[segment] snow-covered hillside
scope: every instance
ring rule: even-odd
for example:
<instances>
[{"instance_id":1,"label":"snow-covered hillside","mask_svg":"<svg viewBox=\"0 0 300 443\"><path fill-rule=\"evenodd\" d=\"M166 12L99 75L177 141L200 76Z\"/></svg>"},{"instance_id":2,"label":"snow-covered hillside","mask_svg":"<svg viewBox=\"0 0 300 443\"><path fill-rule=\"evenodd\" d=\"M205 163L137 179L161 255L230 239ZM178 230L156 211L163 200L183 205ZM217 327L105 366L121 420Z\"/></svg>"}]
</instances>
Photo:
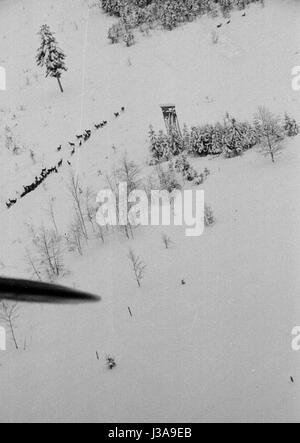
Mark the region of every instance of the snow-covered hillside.
<instances>
[{"instance_id":1,"label":"snow-covered hillside","mask_svg":"<svg viewBox=\"0 0 300 443\"><path fill-rule=\"evenodd\" d=\"M207 166L212 173L204 185L206 199L213 209L217 222L199 238L186 238L183 228L139 228L130 242L120 235L110 236L103 246L99 240L90 241L82 256L66 252L65 257L67 274L58 282L101 295L102 301L96 305L64 306L22 305L16 333L22 350L17 353L9 342L7 352L0 352L0 421L200 422L211 421L300 421L300 355L291 351L291 329L300 322L299 229L300 208L298 200L300 166L299 137L287 141L286 146L274 165L254 149L241 157L193 160L193 165L201 170ZM30 277L24 254L32 245L27 225L50 224L48 206L52 199L59 231L64 235L71 220L71 202L67 187L70 177L69 159L84 185L98 191L104 186L99 170L105 175L125 152L149 173L148 129L150 124L163 129L160 103L175 102L180 121L189 125L220 121L227 111L240 119L250 119L260 105L266 105L275 113L288 112L300 121L300 94L291 89L291 69L299 64L300 50L299 29L300 5L297 0L268 0L265 7L251 5L245 18L237 11L232 14L231 23L220 28L218 45L213 44L211 34L223 18L203 18L170 32L154 31L147 37L138 34L137 43L130 48L108 44L107 30L115 20L83 0L0 0L0 63L7 71L7 91L0 91L0 272L4 276ZM54 79L46 79L35 63L39 27L45 23L49 25L67 56L68 71L62 78L65 92L61 94ZM55 165L61 159L65 159L62 169L48 178L46 183L7 211L5 202L33 181L43 168ZM75 135L103 120L109 121L104 129L93 132L91 139L71 158L68 143L76 140ZM137 288L127 256L130 246L141 256L147 267L142 287ZM10 127L20 149L17 156L5 148L5 127ZM114 356L118 366L111 372L105 366L105 355ZM161 239L163 231L172 237L173 243L169 250L164 249ZM113 114L124 106L126 110L117 120ZM30 149L35 153L35 163L30 157Z\"/></svg>"}]
</instances>

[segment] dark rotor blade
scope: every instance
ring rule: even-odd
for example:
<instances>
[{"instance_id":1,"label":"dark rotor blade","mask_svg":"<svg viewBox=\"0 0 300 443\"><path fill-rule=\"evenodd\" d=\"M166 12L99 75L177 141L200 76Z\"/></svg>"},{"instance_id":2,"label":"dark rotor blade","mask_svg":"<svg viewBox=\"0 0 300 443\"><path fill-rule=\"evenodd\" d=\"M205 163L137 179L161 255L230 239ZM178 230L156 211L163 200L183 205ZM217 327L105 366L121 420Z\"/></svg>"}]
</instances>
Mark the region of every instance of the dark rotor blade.
<instances>
[{"instance_id":1,"label":"dark rotor blade","mask_svg":"<svg viewBox=\"0 0 300 443\"><path fill-rule=\"evenodd\" d=\"M19 279L0 277L0 300L9 300L17 302L40 303L45 303L60 304L97 302L101 301L101 297L72 289L59 285L55 285L41 282Z\"/></svg>"}]
</instances>

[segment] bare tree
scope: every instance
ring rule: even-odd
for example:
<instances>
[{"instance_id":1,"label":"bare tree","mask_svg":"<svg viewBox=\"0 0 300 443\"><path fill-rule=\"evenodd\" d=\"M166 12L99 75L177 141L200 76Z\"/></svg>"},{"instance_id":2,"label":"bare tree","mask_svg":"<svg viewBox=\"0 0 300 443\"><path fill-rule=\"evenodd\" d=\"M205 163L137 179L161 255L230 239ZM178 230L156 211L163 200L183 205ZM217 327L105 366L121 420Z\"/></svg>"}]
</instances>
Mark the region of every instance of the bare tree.
<instances>
[{"instance_id":1,"label":"bare tree","mask_svg":"<svg viewBox=\"0 0 300 443\"><path fill-rule=\"evenodd\" d=\"M88 233L85 221L83 206L83 191L81 186L80 185L79 178L75 176L74 172L72 172L70 182L68 188L72 196L74 204L75 212L76 210L79 220L83 235L84 236L87 241L88 239Z\"/></svg>"},{"instance_id":2,"label":"bare tree","mask_svg":"<svg viewBox=\"0 0 300 443\"><path fill-rule=\"evenodd\" d=\"M89 188L87 188L85 192L85 206L87 219L88 221L91 225L93 231L96 235L96 236L101 238L101 239L104 244L104 235L102 227L97 223L94 222L96 218L97 209L96 204L96 195L94 191L93 191Z\"/></svg>"},{"instance_id":3,"label":"bare tree","mask_svg":"<svg viewBox=\"0 0 300 443\"><path fill-rule=\"evenodd\" d=\"M118 181L118 183L127 183L127 203L128 201L129 194L140 187L142 182L140 178L140 169L137 164L133 161L128 160L127 154L125 154L122 159L120 163L119 167L116 172ZM127 216L127 223L124 227L126 237L129 239L129 231L132 238L134 237L132 227L129 219ZM128 204L127 206L128 214L132 206L132 205Z\"/></svg>"},{"instance_id":4,"label":"bare tree","mask_svg":"<svg viewBox=\"0 0 300 443\"><path fill-rule=\"evenodd\" d=\"M261 150L264 155L270 155L272 162L275 163L275 157L278 152L283 149L282 143L284 139L284 133L282 125L279 117L274 115L265 107L260 107L255 117L254 122L255 127L257 135L261 143Z\"/></svg>"},{"instance_id":5,"label":"bare tree","mask_svg":"<svg viewBox=\"0 0 300 443\"><path fill-rule=\"evenodd\" d=\"M83 239L83 235L79 218L78 217L77 213L76 212L75 219L71 225L70 224L70 229L68 235L66 235L67 242L69 246L69 250L73 252L75 249L82 257L83 253L83 248L82 243Z\"/></svg>"},{"instance_id":6,"label":"bare tree","mask_svg":"<svg viewBox=\"0 0 300 443\"><path fill-rule=\"evenodd\" d=\"M62 245L62 241L61 237L57 235L55 231L51 230L47 230L43 225L39 230L34 236L33 241L36 251L38 264L38 268L43 269L47 276L51 281L60 276L64 270L63 255Z\"/></svg>"},{"instance_id":7,"label":"bare tree","mask_svg":"<svg viewBox=\"0 0 300 443\"><path fill-rule=\"evenodd\" d=\"M145 272L146 266L143 262L140 257L136 255L132 249L129 250L129 254L128 256L133 268L134 273L138 286L141 287L141 281L143 280Z\"/></svg>"},{"instance_id":8,"label":"bare tree","mask_svg":"<svg viewBox=\"0 0 300 443\"><path fill-rule=\"evenodd\" d=\"M15 333L16 323L19 317L19 306L17 303L11 304L8 303L3 301L0 306L0 320L9 327L16 349L18 350L19 348L16 337Z\"/></svg>"},{"instance_id":9,"label":"bare tree","mask_svg":"<svg viewBox=\"0 0 300 443\"><path fill-rule=\"evenodd\" d=\"M36 263L29 250L26 248L25 250L26 254L25 256L26 260L32 271L33 275L34 276L40 281L42 281L40 274L40 271L39 271Z\"/></svg>"},{"instance_id":10,"label":"bare tree","mask_svg":"<svg viewBox=\"0 0 300 443\"><path fill-rule=\"evenodd\" d=\"M56 234L59 235L59 231L57 226L55 214L54 209L53 200L55 199L51 198L53 199L49 199L49 203L48 205L47 212L49 215L53 224Z\"/></svg>"},{"instance_id":11,"label":"bare tree","mask_svg":"<svg viewBox=\"0 0 300 443\"><path fill-rule=\"evenodd\" d=\"M133 204L132 205L128 203L128 197L131 192L138 189L143 186L140 176L141 171L139 167L135 162L128 159L127 154L125 154L121 160L117 168L114 168L111 175L106 177L107 182L111 190L116 197L117 205L117 211L121 205L120 206L119 191L119 183L126 183L127 187L127 214L122 214L122 218L127 218L127 224L123 225L122 223L122 230L124 230L125 235L127 239L133 238L133 231L128 215ZM118 211L117 217L120 219L121 215Z\"/></svg>"},{"instance_id":12,"label":"bare tree","mask_svg":"<svg viewBox=\"0 0 300 443\"><path fill-rule=\"evenodd\" d=\"M142 184L142 181L140 177L141 171L139 167L135 162L128 159L127 155L126 153L123 157L117 170L117 177L119 182L126 182L129 195L133 191L140 188Z\"/></svg>"}]
</instances>

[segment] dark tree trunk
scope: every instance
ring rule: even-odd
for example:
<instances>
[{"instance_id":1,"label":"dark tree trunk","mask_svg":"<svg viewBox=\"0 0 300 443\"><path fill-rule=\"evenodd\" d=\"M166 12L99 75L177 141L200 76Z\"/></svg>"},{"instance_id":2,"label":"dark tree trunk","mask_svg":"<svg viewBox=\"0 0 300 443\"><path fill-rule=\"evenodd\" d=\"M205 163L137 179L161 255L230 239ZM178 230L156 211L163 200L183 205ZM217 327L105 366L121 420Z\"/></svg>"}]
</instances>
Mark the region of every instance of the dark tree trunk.
<instances>
[{"instance_id":1,"label":"dark tree trunk","mask_svg":"<svg viewBox=\"0 0 300 443\"><path fill-rule=\"evenodd\" d=\"M275 157L273 152L271 152L271 154L272 162L275 163Z\"/></svg>"},{"instance_id":2,"label":"dark tree trunk","mask_svg":"<svg viewBox=\"0 0 300 443\"><path fill-rule=\"evenodd\" d=\"M57 77L57 79L60 89L62 93L64 92L61 82L60 77Z\"/></svg>"},{"instance_id":3,"label":"dark tree trunk","mask_svg":"<svg viewBox=\"0 0 300 443\"><path fill-rule=\"evenodd\" d=\"M9 323L11 331L11 332L13 339L16 349L16 350L20 350L19 349L16 338L14 331L14 330L11 319L9 319Z\"/></svg>"}]
</instances>

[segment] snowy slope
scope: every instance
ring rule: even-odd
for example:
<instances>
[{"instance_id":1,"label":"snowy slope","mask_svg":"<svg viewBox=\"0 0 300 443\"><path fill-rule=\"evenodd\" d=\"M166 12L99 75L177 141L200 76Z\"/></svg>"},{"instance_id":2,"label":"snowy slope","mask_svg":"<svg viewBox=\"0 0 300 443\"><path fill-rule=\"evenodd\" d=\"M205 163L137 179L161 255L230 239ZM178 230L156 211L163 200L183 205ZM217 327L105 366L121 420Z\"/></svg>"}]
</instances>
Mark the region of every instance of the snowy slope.
<instances>
[{"instance_id":1,"label":"snowy slope","mask_svg":"<svg viewBox=\"0 0 300 443\"><path fill-rule=\"evenodd\" d=\"M72 307L23 306L17 332L20 343L27 342L26 352L15 353L10 343L8 352L0 354L0 421L233 421L298 421L300 405L298 373L300 357L291 351L291 329L300 322L299 288L299 206L298 199L300 163L299 137L291 141L274 166L254 150L237 159L197 160L194 164L201 169L207 166L212 174L204 186L207 200L214 210L218 223L198 239L187 239L180 228L142 228L136 231L134 241L128 242L120 236L111 238L104 246L95 241L90 243L83 256L67 255L66 262L69 273L60 282L97 293L103 297L100 305ZM31 182L44 166L51 166L61 158L69 159L68 143L81 131L104 119L109 121L108 127L94 135L73 161L84 184L99 190L103 184L96 171L108 172L126 149L129 156L145 166L148 156L147 132L150 123L163 128L159 105L164 102L176 102L180 121L188 124L217 121L228 111L240 119L250 118L260 104L265 104L274 112L299 114L300 96L291 89L291 68L299 64L299 44L297 40L300 6L296 0L268 1L265 8L252 5L244 19L238 11L232 14L231 24L221 28L219 45L212 44L211 33L222 19L203 18L169 33L158 31L147 37L139 36L137 44L128 50L121 45L111 46L106 39L107 30L114 20L80 0L47 0L7 1L0 2L0 64L7 69L8 90L0 93L1 148L0 153L0 268L3 275L28 276L23 250L31 241L25 223L49 223L46 209L49 198L55 198L55 210L60 231L64 233L70 220L70 200L67 189L69 171L66 165L59 175L51 176L45 185L7 211L4 202ZM63 78L65 93L61 95L54 80L44 78L33 62L39 42L36 33L43 22L49 24L67 55L68 72ZM136 287L127 258L130 245L140 254L147 265L146 276L141 290ZM23 149L18 157L8 153L4 145L4 127L11 126ZM164 230L170 234L175 243L169 251L163 249L161 234ZM105 367L105 354L116 357L117 368L110 372ZM126 113L116 120L112 114L126 106ZM34 166L29 154L32 148L38 160ZM55 151L60 143L64 147L61 155ZM183 277L188 284L184 287L179 283ZM295 376L295 385L290 384L290 376ZM128 306L132 308L133 318L129 317Z\"/></svg>"}]
</instances>

